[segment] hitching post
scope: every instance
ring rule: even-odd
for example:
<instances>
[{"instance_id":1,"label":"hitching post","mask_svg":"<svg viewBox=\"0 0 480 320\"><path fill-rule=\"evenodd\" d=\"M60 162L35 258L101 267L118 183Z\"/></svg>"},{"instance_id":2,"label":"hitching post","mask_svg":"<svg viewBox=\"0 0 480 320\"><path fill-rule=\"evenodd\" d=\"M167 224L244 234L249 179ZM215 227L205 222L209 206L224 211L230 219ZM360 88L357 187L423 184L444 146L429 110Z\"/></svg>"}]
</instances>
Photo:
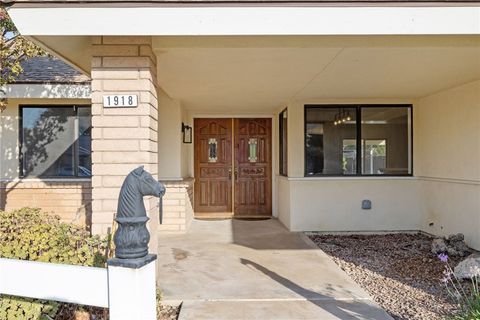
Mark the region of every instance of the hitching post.
<instances>
[{"instance_id":1,"label":"hitching post","mask_svg":"<svg viewBox=\"0 0 480 320\"><path fill-rule=\"evenodd\" d=\"M109 303L110 320L131 320L135 319L148 320L156 320L156 271L155 262L158 256L148 253L148 245L150 237L146 224L148 220L143 200L143 196L153 196L161 198L165 192L165 187L140 166L131 172L126 178L120 191L116 220L118 228L114 235L115 257L107 261L108 269Z\"/></svg>"}]
</instances>

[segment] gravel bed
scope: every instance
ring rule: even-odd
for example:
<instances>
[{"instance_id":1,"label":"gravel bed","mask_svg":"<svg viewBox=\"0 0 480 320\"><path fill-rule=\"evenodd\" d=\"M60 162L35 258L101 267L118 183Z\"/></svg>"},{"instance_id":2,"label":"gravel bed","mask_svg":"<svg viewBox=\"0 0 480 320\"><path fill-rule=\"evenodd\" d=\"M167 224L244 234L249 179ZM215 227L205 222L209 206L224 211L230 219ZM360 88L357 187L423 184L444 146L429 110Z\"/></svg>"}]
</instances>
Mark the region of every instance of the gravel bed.
<instances>
[{"instance_id":1,"label":"gravel bed","mask_svg":"<svg viewBox=\"0 0 480 320\"><path fill-rule=\"evenodd\" d=\"M423 234L352 235L329 235L314 233L306 234L325 252L357 283L372 296L375 301L395 319L407 320L442 319L456 311L456 306L447 295L444 284L439 281L443 276L444 264L430 251L432 238ZM450 265L455 266L462 258L451 258Z\"/></svg>"},{"instance_id":2,"label":"gravel bed","mask_svg":"<svg viewBox=\"0 0 480 320\"><path fill-rule=\"evenodd\" d=\"M177 320L180 310L181 306L177 306L163 305L162 304L157 307L158 320Z\"/></svg>"}]
</instances>

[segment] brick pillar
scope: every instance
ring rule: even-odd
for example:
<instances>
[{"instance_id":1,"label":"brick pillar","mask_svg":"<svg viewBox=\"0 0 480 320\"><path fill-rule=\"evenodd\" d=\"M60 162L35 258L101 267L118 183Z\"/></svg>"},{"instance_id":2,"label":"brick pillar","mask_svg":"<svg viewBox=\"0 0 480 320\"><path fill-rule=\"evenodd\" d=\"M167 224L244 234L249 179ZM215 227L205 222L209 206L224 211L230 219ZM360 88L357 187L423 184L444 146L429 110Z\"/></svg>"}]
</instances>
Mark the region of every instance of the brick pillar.
<instances>
[{"instance_id":1,"label":"brick pillar","mask_svg":"<svg viewBox=\"0 0 480 320\"><path fill-rule=\"evenodd\" d=\"M158 117L156 67L156 59L151 46L151 37L116 37L104 36L92 38L93 57L92 62L92 171L92 232L98 234L106 234L112 226L113 216L116 211L119 191L125 177L133 169L141 165L157 179L158 169L157 121ZM139 103L138 108L103 108L103 96L113 94L137 94ZM145 198L147 213L150 217L149 226L151 235L150 252L156 252L156 234L158 226L158 202L156 198Z\"/></svg>"}]
</instances>

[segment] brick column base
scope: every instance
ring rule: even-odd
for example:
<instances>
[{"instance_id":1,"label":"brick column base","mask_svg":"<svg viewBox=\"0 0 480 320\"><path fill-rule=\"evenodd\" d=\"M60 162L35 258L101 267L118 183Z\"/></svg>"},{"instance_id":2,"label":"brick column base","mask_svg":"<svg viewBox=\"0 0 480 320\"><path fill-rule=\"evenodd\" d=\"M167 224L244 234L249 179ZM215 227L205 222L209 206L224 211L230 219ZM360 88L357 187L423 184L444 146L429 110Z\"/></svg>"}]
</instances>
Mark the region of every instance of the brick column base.
<instances>
[{"instance_id":1,"label":"brick column base","mask_svg":"<svg viewBox=\"0 0 480 320\"><path fill-rule=\"evenodd\" d=\"M166 192L163 199L163 223L159 227L159 231L163 233L182 233L187 230L194 217L193 210L193 186L194 178L187 178L181 181L160 181L166 186Z\"/></svg>"}]
</instances>

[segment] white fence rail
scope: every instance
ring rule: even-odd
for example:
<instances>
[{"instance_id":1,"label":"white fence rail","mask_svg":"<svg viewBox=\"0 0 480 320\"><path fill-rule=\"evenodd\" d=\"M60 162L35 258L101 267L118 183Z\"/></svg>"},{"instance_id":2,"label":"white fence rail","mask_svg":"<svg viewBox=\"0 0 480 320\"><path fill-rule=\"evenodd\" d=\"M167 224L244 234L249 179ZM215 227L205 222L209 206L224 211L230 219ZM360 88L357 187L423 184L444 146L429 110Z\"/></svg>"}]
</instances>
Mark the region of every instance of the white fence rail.
<instances>
[{"instance_id":1,"label":"white fence rail","mask_svg":"<svg viewBox=\"0 0 480 320\"><path fill-rule=\"evenodd\" d=\"M155 260L139 268L115 266L108 266L108 268L99 268L57 264L0 258L0 294L10 295L79 304L109 308L110 320L130 320L134 319L151 320L156 319L156 309Z\"/></svg>"},{"instance_id":2,"label":"white fence rail","mask_svg":"<svg viewBox=\"0 0 480 320\"><path fill-rule=\"evenodd\" d=\"M102 307L108 308L108 276L106 268L98 268L28 261L0 258L0 293L4 294L65 302L86 305Z\"/></svg>"}]
</instances>

